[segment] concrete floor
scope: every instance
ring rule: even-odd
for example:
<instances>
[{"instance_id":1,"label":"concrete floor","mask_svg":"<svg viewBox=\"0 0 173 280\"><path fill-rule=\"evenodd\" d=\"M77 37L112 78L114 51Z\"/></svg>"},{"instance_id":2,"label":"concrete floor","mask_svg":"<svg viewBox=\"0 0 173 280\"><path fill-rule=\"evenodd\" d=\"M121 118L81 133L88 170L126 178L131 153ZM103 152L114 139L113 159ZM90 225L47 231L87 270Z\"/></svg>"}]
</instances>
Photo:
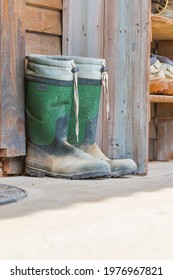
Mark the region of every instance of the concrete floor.
<instances>
[{"instance_id":1,"label":"concrete floor","mask_svg":"<svg viewBox=\"0 0 173 280\"><path fill-rule=\"evenodd\" d=\"M55 259L70 260L77 259L81 260L100 259L149 259L147 260L156 259L173 259L173 162L152 162L149 166L149 176L130 176L126 178L112 179L88 180L81 180L77 181L61 179L47 178L16 177L0 178L0 183L21 187L28 192L28 198L20 202L6 205L0 206L0 259L34 259Z\"/></svg>"}]
</instances>

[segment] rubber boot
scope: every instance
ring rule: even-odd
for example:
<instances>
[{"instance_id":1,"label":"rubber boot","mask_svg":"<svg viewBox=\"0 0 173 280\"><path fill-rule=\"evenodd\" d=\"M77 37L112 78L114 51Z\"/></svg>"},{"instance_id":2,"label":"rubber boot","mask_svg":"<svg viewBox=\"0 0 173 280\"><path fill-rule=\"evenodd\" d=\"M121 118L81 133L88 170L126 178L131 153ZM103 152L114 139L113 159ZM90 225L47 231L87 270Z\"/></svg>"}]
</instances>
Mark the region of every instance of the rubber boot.
<instances>
[{"instance_id":1,"label":"rubber boot","mask_svg":"<svg viewBox=\"0 0 173 280\"><path fill-rule=\"evenodd\" d=\"M108 94L107 75L107 71L106 64L105 60L101 59L97 59L80 57L72 57L72 58L79 69L78 78L79 100L79 141L77 141L75 133L75 115L73 110L71 110L68 133L68 141L85 152L99 159L106 161L110 165L111 169L111 177L118 177L131 174L135 174L137 170L136 163L131 159L116 159L112 160L106 157L102 152L95 142L96 136L96 130L100 100L101 96L102 82ZM106 107L108 112L109 108L108 99L109 101L109 96L106 96Z\"/></svg>"},{"instance_id":2,"label":"rubber boot","mask_svg":"<svg viewBox=\"0 0 173 280\"><path fill-rule=\"evenodd\" d=\"M39 177L48 176L59 177L73 179L101 177L105 177L110 176L110 168L108 164L87 154L71 145L67 141L67 136L69 116L71 108L73 96L73 78L76 74L76 69L72 60L64 60L50 56L32 55L28 57L28 61L26 75L26 107L27 123L26 121L28 138L27 143L27 152L25 166L26 173L30 175Z\"/></svg>"}]
</instances>

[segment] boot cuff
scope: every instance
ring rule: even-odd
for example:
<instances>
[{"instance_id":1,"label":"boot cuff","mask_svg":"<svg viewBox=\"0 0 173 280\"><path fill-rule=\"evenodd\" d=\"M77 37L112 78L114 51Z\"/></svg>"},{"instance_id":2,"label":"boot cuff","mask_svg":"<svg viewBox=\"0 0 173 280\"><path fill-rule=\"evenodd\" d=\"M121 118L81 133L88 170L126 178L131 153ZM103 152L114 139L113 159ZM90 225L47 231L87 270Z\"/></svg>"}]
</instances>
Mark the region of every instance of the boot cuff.
<instances>
[{"instance_id":1,"label":"boot cuff","mask_svg":"<svg viewBox=\"0 0 173 280\"><path fill-rule=\"evenodd\" d=\"M32 54L27 56L28 62L34 63L42 65L50 66L61 67L71 67L72 70L72 67L73 59L65 57L57 56L46 55Z\"/></svg>"},{"instance_id":2,"label":"boot cuff","mask_svg":"<svg viewBox=\"0 0 173 280\"><path fill-rule=\"evenodd\" d=\"M35 54L27 56L28 61L26 73L28 75L45 78L59 80L68 81L72 81L73 79L73 75L72 70L74 67L74 62L72 59L64 58L60 57L62 56L58 56L40 55Z\"/></svg>"},{"instance_id":3,"label":"boot cuff","mask_svg":"<svg viewBox=\"0 0 173 280\"><path fill-rule=\"evenodd\" d=\"M79 68L78 77L83 79L100 80L102 79L102 70L103 66L104 68L106 67L106 63L105 59L93 58L87 57L69 56L59 56L63 58L68 58L72 59L78 68Z\"/></svg>"}]
</instances>

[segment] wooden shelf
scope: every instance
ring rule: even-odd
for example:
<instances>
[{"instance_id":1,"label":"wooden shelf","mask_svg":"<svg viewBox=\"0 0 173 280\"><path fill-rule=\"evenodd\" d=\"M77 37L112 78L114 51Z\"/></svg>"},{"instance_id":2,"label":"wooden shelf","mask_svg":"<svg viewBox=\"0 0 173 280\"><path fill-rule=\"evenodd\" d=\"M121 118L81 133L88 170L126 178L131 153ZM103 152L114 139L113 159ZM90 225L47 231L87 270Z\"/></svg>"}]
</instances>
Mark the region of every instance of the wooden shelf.
<instances>
[{"instance_id":1,"label":"wooden shelf","mask_svg":"<svg viewBox=\"0 0 173 280\"><path fill-rule=\"evenodd\" d=\"M152 22L152 39L155 40L173 40L173 19L169 19L165 17L154 15L151 16Z\"/></svg>"},{"instance_id":2,"label":"wooden shelf","mask_svg":"<svg viewBox=\"0 0 173 280\"><path fill-rule=\"evenodd\" d=\"M173 103L173 96L163 95L150 95L150 102L153 103Z\"/></svg>"},{"instance_id":3,"label":"wooden shelf","mask_svg":"<svg viewBox=\"0 0 173 280\"><path fill-rule=\"evenodd\" d=\"M152 21L152 39L155 40L172 40L173 42L173 19L166 18L166 17L156 15L152 15L151 17ZM155 103L173 103L173 95L150 95L150 102Z\"/></svg>"}]
</instances>

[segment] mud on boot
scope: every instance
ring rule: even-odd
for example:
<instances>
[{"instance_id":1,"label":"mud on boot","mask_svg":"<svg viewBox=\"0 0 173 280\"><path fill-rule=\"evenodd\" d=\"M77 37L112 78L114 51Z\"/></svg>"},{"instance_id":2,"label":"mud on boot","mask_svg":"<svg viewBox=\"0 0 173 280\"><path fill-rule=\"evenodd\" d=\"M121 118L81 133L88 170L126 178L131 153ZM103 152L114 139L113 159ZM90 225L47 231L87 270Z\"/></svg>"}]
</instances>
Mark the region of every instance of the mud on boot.
<instances>
[{"instance_id":1,"label":"mud on boot","mask_svg":"<svg viewBox=\"0 0 173 280\"><path fill-rule=\"evenodd\" d=\"M26 113L27 117L26 121L27 131L27 152L25 164L25 170L28 175L41 177L46 176L50 176L71 179L109 177L111 173L109 164L93 157L73 146L67 142L67 134L69 123L69 116L72 104L74 88L73 82L76 77L76 69L73 60L59 57L36 55L29 55L26 74ZM74 131L75 132L76 125L75 124Z\"/></svg>"}]
</instances>

